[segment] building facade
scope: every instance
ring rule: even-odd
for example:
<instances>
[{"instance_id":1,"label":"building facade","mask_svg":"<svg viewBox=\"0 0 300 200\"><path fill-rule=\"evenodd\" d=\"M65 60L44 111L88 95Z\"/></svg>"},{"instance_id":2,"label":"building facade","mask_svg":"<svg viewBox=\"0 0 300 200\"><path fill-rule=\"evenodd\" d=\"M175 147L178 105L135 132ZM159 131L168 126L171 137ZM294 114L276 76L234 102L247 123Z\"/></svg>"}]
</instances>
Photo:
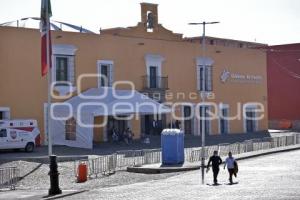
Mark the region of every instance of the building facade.
<instances>
[{"instance_id":1,"label":"building facade","mask_svg":"<svg viewBox=\"0 0 300 200\"><path fill-rule=\"evenodd\" d=\"M300 98L299 88L300 86L300 43L296 44L291 44L271 46L267 47L267 61L268 83L269 117L270 123L270 127L277 129L287 128L300 129L300 104L299 106Z\"/></svg>"},{"instance_id":2,"label":"building facade","mask_svg":"<svg viewBox=\"0 0 300 200\"><path fill-rule=\"evenodd\" d=\"M201 135L201 119L196 117L206 110L206 134L210 135L244 133L267 130L268 126L266 55L264 51L247 47L248 43L238 42L246 46L228 46L215 43L207 45L206 57L202 57L202 52L199 39L191 38L183 38L181 34L174 33L164 28L158 21L158 6L154 4L141 3L141 21L134 27L109 29L101 30L100 34L67 32L63 31L52 31L53 54L52 59L52 81L58 81L54 88L52 102L65 102L80 95L78 91L87 91L93 88L113 87L117 81L116 90L132 89L128 84L117 82L123 80L132 82L136 91L147 95L158 102L173 105L175 116L168 114L143 114L131 120L117 120L112 116L93 117L94 123L100 123L104 118L109 120L105 127L93 127L93 141L97 142L109 140L112 127L117 127L121 133L128 125L133 130L135 138L140 138L142 134L158 134L161 130L174 122L188 134ZM41 141L45 141L45 123L47 95L47 78L41 77L40 68L40 30L12 27L0 27L0 119L19 118L32 118L37 119L41 132ZM71 117L64 122L64 138L72 140L77 129L76 117ZM102 75L105 79L93 76L84 77L78 86L78 79L87 74ZM199 105L202 101L205 95L205 104Z\"/></svg>"}]
</instances>

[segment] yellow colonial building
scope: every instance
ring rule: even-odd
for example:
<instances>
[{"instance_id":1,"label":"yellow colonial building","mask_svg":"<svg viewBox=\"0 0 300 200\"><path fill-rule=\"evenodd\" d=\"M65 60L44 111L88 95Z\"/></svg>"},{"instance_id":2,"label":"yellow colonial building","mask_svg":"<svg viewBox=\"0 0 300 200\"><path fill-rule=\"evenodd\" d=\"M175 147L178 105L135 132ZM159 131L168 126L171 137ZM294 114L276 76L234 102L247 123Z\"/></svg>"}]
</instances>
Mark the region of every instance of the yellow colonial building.
<instances>
[{"instance_id":1,"label":"yellow colonial building","mask_svg":"<svg viewBox=\"0 0 300 200\"><path fill-rule=\"evenodd\" d=\"M97 142L110 140L113 128L122 133L128 126L132 129L135 138L140 138L144 134L159 134L162 129L169 126L177 126L184 130L185 134L201 135L201 110L206 111L206 134L210 135L243 133L248 134L252 132L267 130L268 118L267 113L267 91L266 56L264 52L256 48L262 44L208 37L206 41L206 56L203 58L200 42L202 37L185 38L181 35L168 30L158 23L158 13L156 4L141 3L141 20L135 27L109 29L101 30L100 34L59 31L52 31L52 74L53 90L52 101L57 103L56 111L61 109L60 118L63 114L64 120L53 120L54 143L90 148L91 146L82 142L87 140ZM45 143L45 133L47 97L47 78L41 77L40 56L41 52L40 43L40 32L36 29L9 27L0 27L0 120L10 119L31 118L37 119L41 132L41 141ZM152 99L145 98L145 102L156 102L164 104L175 112L140 112L135 108L130 112L112 112L118 102L126 102L123 97L129 94L133 89L135 96L130 99L130 103L142 102L144 95ZM79 123L77 117L79 112L78 107L83 104L81 115L86 115L89 123L96 124L107 122L104 126L82 126L83 120ZM107 92L114 97L94 98ZM104 105L109 105L107 113L98 108ZM126 120L118 118L133 114L134 118ZM67 109L76 109L69 116Z\"/></svg>"}]
</instances>

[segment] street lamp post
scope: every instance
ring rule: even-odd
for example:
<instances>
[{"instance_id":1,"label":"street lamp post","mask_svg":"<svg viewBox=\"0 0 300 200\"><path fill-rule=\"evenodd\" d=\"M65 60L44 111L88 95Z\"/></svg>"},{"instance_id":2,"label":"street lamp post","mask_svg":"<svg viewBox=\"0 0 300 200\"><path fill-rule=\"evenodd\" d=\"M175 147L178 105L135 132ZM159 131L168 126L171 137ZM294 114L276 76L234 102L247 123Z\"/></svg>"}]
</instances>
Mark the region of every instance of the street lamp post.
<instances>
[{"instance_id":1,"label":"street lamp post","mask_svg":"<svg viewBox=\"0 0 300 200\"><path fill-rule=\"evenodd\" d=\"M205 44L206 46L205 37L205 26L208 24L216 24L220 22L208 22L202 21L204 22L196 23L189 23L189 25L202 25L203 27L202 45L202 49L203 67L203 71L202 86L202 90L200 85L200 88L199 88L202 93L203 91L203 95L200 95L202 99L202 102L203 106L201 112L201 138L202 142L201 149L201 170L202 180L202 184L204 184L205 168L205 133L206 127L205 121L206 109L204 105L205 102L206 92L205 84L206 80L205 74L206 70L205 57L206 51Z\"/></svg>"}]
</instances>

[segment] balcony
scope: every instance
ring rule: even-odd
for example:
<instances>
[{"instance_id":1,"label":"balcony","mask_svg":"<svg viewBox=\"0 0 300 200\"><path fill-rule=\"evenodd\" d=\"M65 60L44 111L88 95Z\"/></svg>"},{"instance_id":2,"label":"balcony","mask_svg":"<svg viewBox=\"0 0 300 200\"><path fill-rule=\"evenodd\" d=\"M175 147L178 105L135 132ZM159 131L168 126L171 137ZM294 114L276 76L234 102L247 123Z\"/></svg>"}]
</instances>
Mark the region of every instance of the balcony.
<instances>
[{"instance_id":1,"label":"balcony","mask_svg":"<svg viewBox=\"0 0 300 200\"><path fill-rule=\"evenodd\" d=\"M146 76L142 76L142 89L145 90L164 90L168 90L168 77L154 76L150 76L144 75Z\"/></svg>"}]
</instances>

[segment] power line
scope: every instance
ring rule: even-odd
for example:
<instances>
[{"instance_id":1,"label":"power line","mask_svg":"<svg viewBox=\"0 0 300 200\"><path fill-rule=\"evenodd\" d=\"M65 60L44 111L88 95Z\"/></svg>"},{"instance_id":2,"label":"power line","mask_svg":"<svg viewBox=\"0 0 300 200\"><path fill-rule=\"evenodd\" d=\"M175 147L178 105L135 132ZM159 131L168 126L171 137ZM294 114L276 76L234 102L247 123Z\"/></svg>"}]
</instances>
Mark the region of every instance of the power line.
<instances>
[{"instance_id":1,"label":"power line","mask_svg":"<svg viewBox=\"0 0 300 200\"><path fill-rule=\"evenodd\" d=\"M270 59L278 66L278 67L284 71L289 75L294 78L299 79L300 79L300 74L298 74L292 71L286 67L282 65L277 61L273 58Z\"/></svg>"}]
</instances>

